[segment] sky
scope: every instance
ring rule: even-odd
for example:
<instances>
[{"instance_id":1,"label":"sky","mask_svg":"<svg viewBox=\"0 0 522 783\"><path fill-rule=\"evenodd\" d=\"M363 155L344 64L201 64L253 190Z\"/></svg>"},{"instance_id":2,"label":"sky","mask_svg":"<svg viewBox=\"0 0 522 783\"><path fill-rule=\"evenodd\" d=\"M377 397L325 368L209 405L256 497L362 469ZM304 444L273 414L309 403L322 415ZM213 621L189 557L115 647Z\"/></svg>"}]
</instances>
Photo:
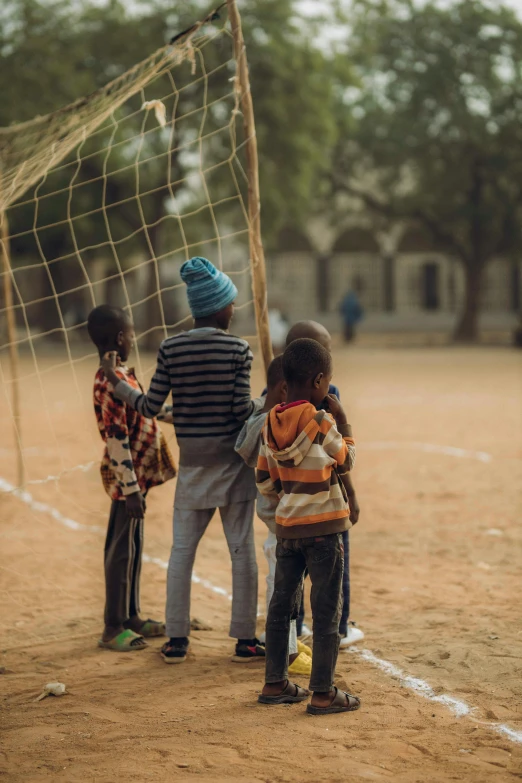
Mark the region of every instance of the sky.
<instances>
[{"instance_id":1,"label":"sky","mask_svg":"<svg viewBox=\"0 0 522 783\"><path fill-rule=\"evenodd\" d=\"M333 0L295 0L295 8L304 16L315 16L319 13L326 13L333 5ZM322 31L321 38L321 45L334 44L345 40L345 32L341 27L334 24L330 25L326 24ZM512 7L522 19L522 0L502 0L503 4ZM493 8L498 5L498 0L483 0L484 5L491 5ZM352 0L342 0L345 7L349 8ZM450 4L452 0L438 0L441 5L445 3ZM423 0L415 0L418 5L422 5ZM241 0L239 0L239 6L241 9Z\"/></svg>"},{"instance_id":2,"label":"sky","mask_svg":"<svg viewBox=\"0 0 522 783\"><path fill-rule=\"evenodd\" d=\"M299 0L299 5L303 12L311 15L317 13L318 7L319 6L326 8L331 5L330 0ZM522 18L522 0L502 0L505 4L517 10ZM495 4L495 0L489 0L493 4ZM348 0L346 5L350 4Z\"/></svg>"}]
</instances>

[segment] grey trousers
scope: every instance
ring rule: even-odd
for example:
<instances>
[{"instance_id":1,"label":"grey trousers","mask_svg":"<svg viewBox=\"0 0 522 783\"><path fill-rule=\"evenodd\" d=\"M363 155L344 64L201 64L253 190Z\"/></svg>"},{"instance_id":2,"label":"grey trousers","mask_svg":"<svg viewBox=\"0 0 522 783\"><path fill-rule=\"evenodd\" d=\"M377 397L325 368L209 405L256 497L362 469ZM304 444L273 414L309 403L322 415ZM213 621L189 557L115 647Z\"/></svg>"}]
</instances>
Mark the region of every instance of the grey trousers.
<instances>
[{"instance_id":1,"label":"grey trousers","mask_svg":"<svg viewBox=\"0 0 522 783\"><path fill-rule=\"evenodd\" d=\"M106 594L104 621L107 626L117 627L140 613L140 581L143 541L144 519L128 519L125 501L120 500L112 502L104 552L104 562Z\"/></svg>"},{"instance_id":2,"label":"grey trousers","mask_svg":"<svg viewBox=\"0 0 522 783\"><path fill-rule=\"evenodd\" d=\"M254 541L253 523L255 500L230 504L219 509L232 563L232 614L229 635L238 639L251 639L255 637L258 593L258 573ZM168 566L166 619L167 637L188 637L190 633L190 605L192 573L197 547L215 512L215 508L191 510L174 507L174 541Z\"/></svg>"}]
</instances>

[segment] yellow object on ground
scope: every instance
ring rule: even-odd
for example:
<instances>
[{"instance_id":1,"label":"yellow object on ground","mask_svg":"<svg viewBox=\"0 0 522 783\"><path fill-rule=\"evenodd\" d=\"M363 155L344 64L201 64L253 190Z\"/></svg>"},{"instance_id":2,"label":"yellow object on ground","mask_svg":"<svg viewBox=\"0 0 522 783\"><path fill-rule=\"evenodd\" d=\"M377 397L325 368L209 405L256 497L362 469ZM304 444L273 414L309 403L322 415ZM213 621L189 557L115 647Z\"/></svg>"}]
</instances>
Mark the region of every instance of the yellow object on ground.
<instances>
[{"instance_id":1,"label":"yellow object on ground","mask_svg":"<svg viewBox=\"0 0 522 783\"><path fill-rule=\"evenodd\" d=\"M312 656L312 650L310 646L299 640L298 641L298 653L303 653L311 658Z\"/></svg>"},{"instance_id":2,"label":"yellow object on ground","mask_svg":"<svg viewBox=\"0 0 522 783\"><path fill-rule=\"evenodd\" d=\"M301 652L295 660L290 665L288 669L288 675L306 676L310 676L312 669L312 658L308 655L302 652Z\"/></svg>"}]
</instances>

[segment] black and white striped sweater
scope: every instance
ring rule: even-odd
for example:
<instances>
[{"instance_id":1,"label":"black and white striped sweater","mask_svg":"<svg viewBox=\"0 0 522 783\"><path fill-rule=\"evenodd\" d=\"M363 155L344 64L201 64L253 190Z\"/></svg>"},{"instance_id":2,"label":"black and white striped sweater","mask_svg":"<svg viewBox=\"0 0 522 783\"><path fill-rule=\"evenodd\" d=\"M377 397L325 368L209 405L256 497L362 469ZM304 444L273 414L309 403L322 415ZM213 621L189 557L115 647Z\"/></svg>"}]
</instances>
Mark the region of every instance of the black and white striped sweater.
<instances>
[{"instance_id":1,"label":"black and white striped sweater","mask_svg":"<svg viewBox=\"0 0 522 783\"><path fill-rule=\"evenodd\" d=\"M171 391L173 402L173 420L180 451L180 465L203 466L238 460L238 456L234 450L235 441L243 423L253 412L250 385L250 375L253 358L248 342L218 329L205 328L191 330L167 339L160 345L156 369L147 394L142 394L121 381L115 388L115 394L148 418L154 418L159 412Z\"/></svg>"}]
</instances>

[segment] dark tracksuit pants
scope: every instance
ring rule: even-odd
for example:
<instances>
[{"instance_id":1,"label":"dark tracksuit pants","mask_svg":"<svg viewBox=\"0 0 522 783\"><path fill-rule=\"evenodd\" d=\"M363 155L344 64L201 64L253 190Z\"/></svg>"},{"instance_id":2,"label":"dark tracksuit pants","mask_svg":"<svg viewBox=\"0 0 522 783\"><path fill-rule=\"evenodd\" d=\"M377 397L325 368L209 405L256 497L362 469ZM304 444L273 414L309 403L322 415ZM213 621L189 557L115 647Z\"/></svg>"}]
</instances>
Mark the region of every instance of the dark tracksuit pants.
<instances>
[{"instance_id":1,"label":"dark tracksuit pants","mask_svg":"<svg viewBox=\"0 0 522 783\"><path fill-rule=\"evenodd\" d=\"M112 501L104 552L104 558L106 593L106 600L104 618L105 625L115 627L119 626L140 613L140 579L143 543L144 519L131 519L127 517L125 500Z\"/></svg>"},{"instance_id":2,"label":"dark tracksuit pants","mask_svg":"<svg viewBox=\"0 0 522 783\"><path fill-rule=\"evenodd\" d=\"M328 692L333 684L340 640L339 629L342 607L342 590L344 563L344 550L342 533L301 539L278 539L276 554L277 561L273 596L270 604L266 626L266 683L282 682L288 678L288 654L290 622L301 588L304 573L307 569L312 583L311 598L313 625L313 653L310 689L317 692Z\"/></svg>"}]
</instances>

